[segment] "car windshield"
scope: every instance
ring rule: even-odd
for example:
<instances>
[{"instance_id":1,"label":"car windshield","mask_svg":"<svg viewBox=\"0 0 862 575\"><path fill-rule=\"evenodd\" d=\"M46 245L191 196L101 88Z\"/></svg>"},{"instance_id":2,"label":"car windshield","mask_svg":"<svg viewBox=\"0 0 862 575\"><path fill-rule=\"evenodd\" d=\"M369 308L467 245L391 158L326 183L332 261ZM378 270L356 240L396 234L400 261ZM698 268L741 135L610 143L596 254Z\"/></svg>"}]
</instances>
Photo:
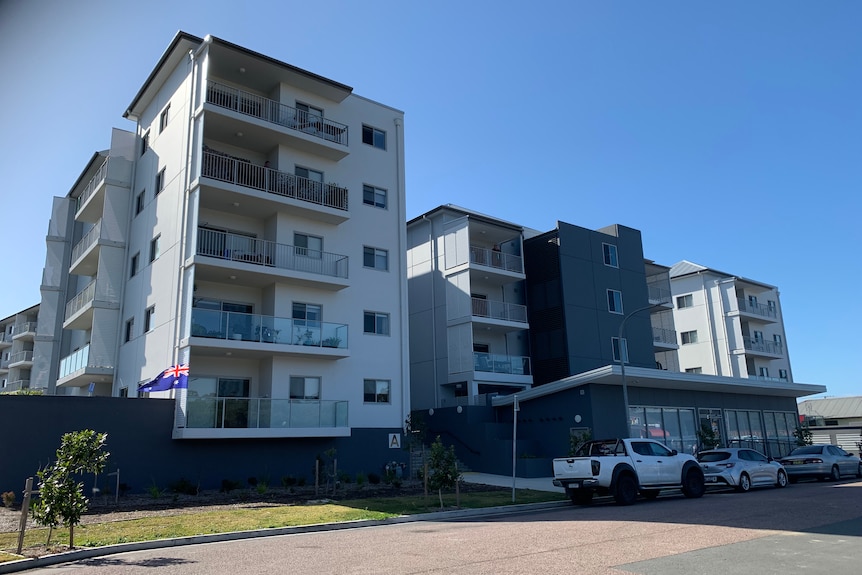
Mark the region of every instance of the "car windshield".
<instances>
[{"instance_id":1,"label":"car windshield","mask_svg":"<svg viewBox=\"0 0 862 575\"><path fill-rule=\"evenodd\" d=\"M701 462L714 462L726 460L731 457L731 453L722 451L713 451L709 452L703 452L698 455L697 459Z\"/></svg>"},{"instance_id":2,"label":"car windshield","mask_svg":"<svg viewBox=\"0 0 862 575\"><path fill-rule=\"evenodd\" d=\"M822 454L822 446L804 446L795 449L788 455L792 456L797 455Z\"/></svg>"}]
</instances>

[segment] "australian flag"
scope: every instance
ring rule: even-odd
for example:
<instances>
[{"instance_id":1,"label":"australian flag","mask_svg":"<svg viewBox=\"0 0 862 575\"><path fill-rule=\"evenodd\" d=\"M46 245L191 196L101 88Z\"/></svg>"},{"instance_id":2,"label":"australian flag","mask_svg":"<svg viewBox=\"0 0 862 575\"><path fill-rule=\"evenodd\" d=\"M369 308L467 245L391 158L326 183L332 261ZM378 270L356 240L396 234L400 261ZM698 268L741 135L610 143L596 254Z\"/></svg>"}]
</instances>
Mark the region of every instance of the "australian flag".
<instances>
[{"instance_id":1,"label":"australian flag","mask_svg":"<svg viewBox=\"0 0 862 575\"><path fill-rule=\"evenodd\" d=\"M139 393L143 392L164 391L172 389L187 389L188 385L189 367L187 363L180 365L175 365L165 370L149 382L139 385L138 390Z\"/></svg>"}]
</instances>

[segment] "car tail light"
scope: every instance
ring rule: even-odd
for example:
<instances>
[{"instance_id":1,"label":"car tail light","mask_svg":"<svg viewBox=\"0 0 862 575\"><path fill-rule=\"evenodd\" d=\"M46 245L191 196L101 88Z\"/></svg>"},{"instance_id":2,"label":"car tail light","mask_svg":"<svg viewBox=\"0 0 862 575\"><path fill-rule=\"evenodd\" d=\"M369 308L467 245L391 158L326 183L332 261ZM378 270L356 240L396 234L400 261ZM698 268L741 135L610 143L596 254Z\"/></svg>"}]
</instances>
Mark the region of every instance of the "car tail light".
<instances>
[{"instance_id":1,"label":"car tail light","mask_svg":"<svg viewBox=\"0 0 862 575\"><path fill-rule=\"evenodd\" d=\"M823 460L820 458L808 458L803 460L803 462L807 464L810 463L817 463L815 464L823 463Z\"/></svg>"},{"instance_id":2,"label":"car tail light","mask_svg":"<svg viewBox=\"0 0 862 575\"><path fill-rule=\"evenodd\" d=\"M735 463L731 462L729 463L721 463L717 464L717 467L730 468L734 467Z\"/></svg>"},{"instance_id":3,"label":"car tail light","mask_svg":"<svg viewBox=\"0 0 862 575\"><path fill-rule=\"evenodd\" d=\"M600 473L600 462L596 460L591 460L591 469L593 476L598 476Z\"/></svg>"}]
</instances>

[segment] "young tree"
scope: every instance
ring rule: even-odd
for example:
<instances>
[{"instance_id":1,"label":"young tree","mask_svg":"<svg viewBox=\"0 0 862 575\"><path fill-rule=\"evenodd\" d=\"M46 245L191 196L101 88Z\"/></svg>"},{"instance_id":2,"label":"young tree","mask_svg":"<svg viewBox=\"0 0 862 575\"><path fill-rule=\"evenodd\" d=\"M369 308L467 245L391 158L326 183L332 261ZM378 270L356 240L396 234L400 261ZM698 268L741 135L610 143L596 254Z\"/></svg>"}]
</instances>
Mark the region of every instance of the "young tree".
<instances>
[{"instance_id":1,"label":"young tree","mask_svg":"<svg viewBox=\"0 0 862 575\"><path fill-rule=\"evenodd\" d=\"M438 435L431 447L428 463L429 471L429 487L437 490L441 508L443 508L442 489L450 489L455 487L460 478L460 474L457 468L457 462L453 445L447 449L443 445Z\"/></svg>"},{"instance_id":2,"label":"young tree","mask_svg":"<svg viewBox=\"0 0 862 575\"><path fill-rule=\"evenodd\" d=\"M39 497L32 509L33 517L38 523L49 527L48 542L53 528L61 524L69 527L70 536L69 547L74 547L74 526L80 523L81 516L86 512L89 502L83 492L83 483L77 480L82 473L98 473L103 470L109 454L104 448L108 434L87 430L63 434L60 447L56 452L57 460L38 472L39 482Z\"/></svg>"},{"instance_id":3,"label":"young tree","mask_svg":"<svg viewBox=\"0 0 862 575\"><path fill-rule=\"evenodd\" d=\"M798 427L794 430L793 435L795 438L797 446L813 445L813 434L807 426L802 427Z\"/></svg>"}]
</instances>

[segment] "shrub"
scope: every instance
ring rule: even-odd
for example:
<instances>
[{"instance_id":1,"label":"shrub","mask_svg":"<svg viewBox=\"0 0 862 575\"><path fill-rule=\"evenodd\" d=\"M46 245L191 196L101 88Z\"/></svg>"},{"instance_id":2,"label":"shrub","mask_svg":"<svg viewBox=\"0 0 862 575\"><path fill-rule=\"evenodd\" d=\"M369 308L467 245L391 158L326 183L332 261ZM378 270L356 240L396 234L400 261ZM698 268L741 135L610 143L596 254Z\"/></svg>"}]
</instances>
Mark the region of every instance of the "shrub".
<instances>
[{"instance_id":1,"label":"shrub","mask_svg":"<svg viewBox=\"0 0 862 575\"><path fill-rule=\"evenodd\" d=\"M11 508L15 505L16 497L14 491L3 492L0 496L5 507Z\"/></svg>"},{"instance_id":2,"label":"shrub","mask_svg":"<svg viewBox=\"0 0 862 575\"><path fill-rule=\"evenodd\" d=\"M342 471L343 472L339 472L339 476L338 478L340 482L344 484L348 484L351 483L352 479L351 475L346 472Z\"/></svg>"},{"instance_id":3,"label":"shrub","mask_svg":"<svg viewBox=\"0 0 862 575\"><path fill-rule=\"evenodd\" d=\"M266 482L260 481L262 482L258 482L255 488L257 493L260 494L265 494L268 489L268 485Z\"/></svg>"},{"instance_id":4,"label":"shrub","mask_svg":"<svg viewBox=\"0 0 862 575\"><path fill-rule=\"evenodd\" d=\"M232 480L226 479L221 480L221 486L220 491L225 493L229 493L234 490L239 489L241 486L240 482Z\"/></svg>"},{"instance_id":5,"label":"shrub","mask_svg":"<svg viewBox=\"0 0 862 575\"><path fill-rule=\"evenodd\" d=\"M355 477L355 481L358 486L362 486L367 480L367 478L364 473L360 472L358 472Z\"/></svg>"},{"instance_id":6,"label":"shrub","mask_svg":"<svg viewBox=\"0 0 862 575\"><path fill-rule=\"evenodd\" d=\"M155 499L159 499L163 495L163 491L154 483L147 488L147 490L151 497Z\"/></svg>"},{"instance_id":7,"label":"shrub","mask_svg":"<svg viewBox=\"0 0 862 575\"><path fill-rule=\"evenodd\" d=\"M281 483L284 488L292 487L297 484L297 480L294 476L290 475L286 475L281 478Z\"/></svg>"},{"instance_id":8,"label":"shrub","mask_svg":"<svg viewBox=\"0 0 862 575\"><path fill-rule=\"evenodd\" d=\"M170 484L168 488L171 492L178 494L193 495L198 495L199 491L199 486L184 478Z\"/></svg>"}]
</instances>

